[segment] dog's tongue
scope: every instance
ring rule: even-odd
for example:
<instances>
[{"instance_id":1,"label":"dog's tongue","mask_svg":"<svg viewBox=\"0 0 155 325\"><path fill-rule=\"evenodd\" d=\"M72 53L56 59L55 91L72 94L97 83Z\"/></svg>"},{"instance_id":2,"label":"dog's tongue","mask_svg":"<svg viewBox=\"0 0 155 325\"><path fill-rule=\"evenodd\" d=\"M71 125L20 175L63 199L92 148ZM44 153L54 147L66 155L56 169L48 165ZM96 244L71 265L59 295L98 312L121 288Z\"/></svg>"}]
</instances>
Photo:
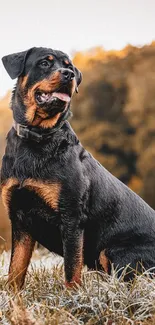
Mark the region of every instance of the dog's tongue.
<instances>
[{"instance_id":1,"label":"dog's tongue","mask_svg":"<svg viewBox=\"0 0 155 325\"><path fill-rule=\"evenodd\" d=\"M52 95L52 97L55 97L63 101L68 102L70 101L70 96L64 93L54 92Z\"/></svg>"}]
</instances>

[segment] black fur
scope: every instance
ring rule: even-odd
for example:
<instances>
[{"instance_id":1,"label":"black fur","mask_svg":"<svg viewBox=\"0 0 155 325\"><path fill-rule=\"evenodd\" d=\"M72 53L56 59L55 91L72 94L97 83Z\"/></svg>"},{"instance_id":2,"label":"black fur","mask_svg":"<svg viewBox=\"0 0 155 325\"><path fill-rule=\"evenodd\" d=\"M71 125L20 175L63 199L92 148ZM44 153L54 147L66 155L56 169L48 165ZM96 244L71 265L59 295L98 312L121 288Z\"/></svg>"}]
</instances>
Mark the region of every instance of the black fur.
<instances>
[{"instance_id":1,"label":"black fur","mask_svg":"<svg viewBox=\"0 0 155 325\"><path fill-rule=\"evenodd\" d=\"M7 145L2 165L1 178L2 184L12 177L18 180L20 185L14 185L9 206L9 215L11 220L13 232L13 241L22 240L24 234L28 234L51 251L64 256L66 280L70 284L78 267L79 242L84 237L83 249L84 263L90 268L102 267L99 262L100 254L103 250L107 261L107 269L110 274L111 263L120 268L130 263L131 267L135 269L139 261L147 269L155 266L155 211L150 207L137 195L111 174L83 148L77 137L68 122L66 120L61 128L54 133L51 138L40 143L22 140L17 136L16 131L12 128L7 137ZM57 212L53 209L38 195L33 191L22 186L25 179L41 180L52 184L61 183L61 189ZM26 107L23 107L20 90L18 84L13 96L12 109L17 122L25 122L25 113ZM44 48L31 53L25 64L25 74L29 73L31 64L35 64L45 51ZM29 81L28 87L41 77L38 70ZM57 69L61 64L62 52L57 52ZM14 103L15 96L18 100L18 105ZM37 127L37 132L42 132L41 128Z\"/></svg>"}]
</instances>

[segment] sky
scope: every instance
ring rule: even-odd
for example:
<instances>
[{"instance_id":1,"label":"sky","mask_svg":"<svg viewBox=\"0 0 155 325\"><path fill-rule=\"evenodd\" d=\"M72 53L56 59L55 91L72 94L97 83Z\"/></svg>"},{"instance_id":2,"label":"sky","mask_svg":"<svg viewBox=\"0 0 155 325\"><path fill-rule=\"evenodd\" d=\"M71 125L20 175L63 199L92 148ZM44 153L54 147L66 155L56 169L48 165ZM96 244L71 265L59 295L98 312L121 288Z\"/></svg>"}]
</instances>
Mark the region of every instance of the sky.
<instances>
[{"instance_id":1,"label":"sky","mask_svg":"<svg viewBox=\"0 0 155 325\"><path fill-rule=\"evenodd\" d=\"M8 54L26 50L35 46L43 46L61 50L67 53L71 56L77 51L84 51L96 46L103 46L105 50L114 49L120 49L129 44L140 46L151 43L155 38L155 0L53 0L28 0L24 1L14 0L0 0L0 57ZM12 88L16 81L11 81L0 60L0 97L4 95L8 89Z\"/></svg>"}]
</instances>

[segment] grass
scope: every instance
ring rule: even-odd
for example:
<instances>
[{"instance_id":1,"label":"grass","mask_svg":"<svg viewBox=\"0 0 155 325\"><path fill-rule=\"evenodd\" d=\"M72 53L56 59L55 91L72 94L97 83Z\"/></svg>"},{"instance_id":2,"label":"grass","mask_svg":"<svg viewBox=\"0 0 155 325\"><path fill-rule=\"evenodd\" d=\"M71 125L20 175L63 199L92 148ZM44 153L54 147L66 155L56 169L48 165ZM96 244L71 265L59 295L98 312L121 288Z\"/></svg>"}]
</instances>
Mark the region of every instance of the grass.
<instances>
[{"instance_id":1,"label":"grass","mask_svg":"<svg viewBox=\"0 0 155 325\"><path fill-rule=\"evenodd\" d=\"M132 283L124 283L123 276L119 278L116 270L112 272L111 276L101 272L83 270L83 282L82 287L78 287L74 289L65 289L64 282L63 261L44 250L35 250L26 279L25 285L21 293L9 291L7 283L7 275L9 260L9 253L3 251L0 257L0 324L5 325L84 325L82 324L91 325L128 325L136 324L151 325L155 324L155 278L149 276L151 272L144 272L144 274L136 277Z\"/></svg>"}]
</instances>

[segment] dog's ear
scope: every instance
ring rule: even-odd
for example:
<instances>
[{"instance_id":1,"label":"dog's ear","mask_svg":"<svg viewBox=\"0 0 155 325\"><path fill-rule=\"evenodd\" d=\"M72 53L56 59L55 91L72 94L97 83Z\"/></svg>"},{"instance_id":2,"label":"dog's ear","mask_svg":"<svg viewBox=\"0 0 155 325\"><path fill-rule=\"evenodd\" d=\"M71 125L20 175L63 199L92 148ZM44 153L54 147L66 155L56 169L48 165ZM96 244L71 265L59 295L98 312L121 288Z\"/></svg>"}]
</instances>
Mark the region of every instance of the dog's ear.
<instances>
[{"instance_id":1,"label":"dog's ear","mask_svg":"<svg viewBox=\"0 0 155 325\"><path fill-rule=\"evenodd\" d=\"M77 87L78 87L82 80L82 73L79 71L81 70L79 70L74 66L75 75L76 83L77 83Z\"/></svg>"},{"instance_id":2,"label":"dog's ear","mask_svg":"<svg viewBox=\"0 0 155 325\"><path fill-rule=\"evenodd\" d=\"M25 63L26 58L28 54L32 49L33 48L29 49L29 50L16 53L5 56L2 59L3 64L6 70L11 78L14 79L20 76L22 73L24 69Z\"/></svg>"}]
</instances>

